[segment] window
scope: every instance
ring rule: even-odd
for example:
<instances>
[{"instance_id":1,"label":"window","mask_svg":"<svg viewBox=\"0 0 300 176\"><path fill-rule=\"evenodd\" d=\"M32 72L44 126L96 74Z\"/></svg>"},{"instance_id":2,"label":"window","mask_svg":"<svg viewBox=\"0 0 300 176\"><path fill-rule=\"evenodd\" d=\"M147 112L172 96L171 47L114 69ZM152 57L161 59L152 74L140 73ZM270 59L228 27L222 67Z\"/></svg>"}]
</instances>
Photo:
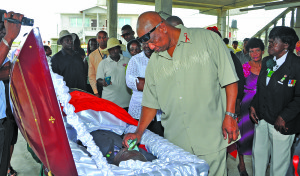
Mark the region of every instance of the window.
<instances>
[{"instance_id":1,"label":"window","mask_svg":"<svg viewBox=\"0 0 300 176\"><path fill-rule=\"evenodd\" d=\"M130 22L130 18L125 18L121 17L120 19L119 17L118 23L118 27L121 28L125 25L128 24L130 25L131 23Z\"/></svg>"},{"instance_id":2,"label":"window","mask_svg":"<svg viewBox=\"0 0 300 176\"><path fill-rule=\"evenodd\" d=\"M82 23L83 19L81 18L76 18L72 17L71 19L70 17L70 26L73 27L82 27ZM90 19L89 18L85 18L84 28L85 27L90 27Z\"/></svg>"}]
</instances>

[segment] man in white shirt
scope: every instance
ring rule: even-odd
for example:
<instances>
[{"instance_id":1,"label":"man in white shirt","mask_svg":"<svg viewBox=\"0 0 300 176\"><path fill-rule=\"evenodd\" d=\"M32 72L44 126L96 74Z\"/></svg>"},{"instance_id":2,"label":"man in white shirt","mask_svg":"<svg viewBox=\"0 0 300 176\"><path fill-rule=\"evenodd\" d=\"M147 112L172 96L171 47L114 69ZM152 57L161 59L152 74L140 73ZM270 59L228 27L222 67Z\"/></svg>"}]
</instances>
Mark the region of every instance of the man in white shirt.
<instances>
[{"instance_id":1,"label":"man in white shirt","mask_svg":"<svg viewBox=\"0 0 300 176\"><path fill-rule=\"evenodd\" d=\"M128 64L126 74L126 83L129 88L132 89L133 94L132 94L130 102L129 107L128 113L134 118L138 120L139 120L141 115L142 107L141 103L142 103L143 92L145 81L145 74L147 65L150 58L153 52L149 47L147 43L142 43L143 52L139 53L132 57ZM147 129L161 136L163 136L164 129L163 128L161 124L161 114L162 114L161 110L158 110L155 118L149 125Z\"/></svg>"}]
</instances>

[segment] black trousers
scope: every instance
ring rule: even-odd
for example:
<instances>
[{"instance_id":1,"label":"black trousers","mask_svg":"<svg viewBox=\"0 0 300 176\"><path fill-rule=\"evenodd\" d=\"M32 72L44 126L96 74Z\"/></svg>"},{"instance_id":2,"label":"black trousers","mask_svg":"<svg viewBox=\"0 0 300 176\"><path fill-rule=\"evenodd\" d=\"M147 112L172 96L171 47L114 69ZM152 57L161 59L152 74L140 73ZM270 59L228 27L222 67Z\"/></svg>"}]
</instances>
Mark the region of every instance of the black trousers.
<instances>
[{"instance_id":1,"label":"black trousers","mask_svg":"<svg viewBox=\"0 0 300 176\"><path fill-rule=\"evenodd\" d=\"M10 149L13 133L13 127L11 121L7 118L3 118L5 119L0 119L0 176L4 176L7 175L8 166L10 157Z\"/></svg>"}]
</instances>

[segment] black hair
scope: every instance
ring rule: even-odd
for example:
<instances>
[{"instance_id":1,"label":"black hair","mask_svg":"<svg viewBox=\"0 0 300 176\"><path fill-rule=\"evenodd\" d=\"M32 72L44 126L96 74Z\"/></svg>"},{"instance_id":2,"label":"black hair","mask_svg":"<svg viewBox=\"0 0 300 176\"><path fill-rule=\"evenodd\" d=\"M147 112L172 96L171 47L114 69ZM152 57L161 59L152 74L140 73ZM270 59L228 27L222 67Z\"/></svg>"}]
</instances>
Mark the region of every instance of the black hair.
<instances>
[{"instance_id":1,"label":"black hair","mask_svg":"<svg viewBox=\"0 0 300 176\"><path fill-rule=\"evenodd\" d=\"M78 50L76 49L81 48L81 45L80 40L77 34L76 33L72 33L75 34L74 45L75 50Z\"/></svg>"},{"instance_id":2,"label":"black hair","mask_svg":"<svg viewBox=\"0 0 300 176\"><path fill-rule=\"evenodd\" d=\"M130 45L134 43L135 43L139 46L141 47L141 45L139 41L135 39L131 40L130 40L127 45L127 49L129 53L130 51Z\"/></svg>"},{"instance_id":3,"label":"black hair","mask_svg":"<svg viewBox=\"0 0 300 176\"><path fill-rule=\"evenodd\" d=\"M93 51L91 51L90 46L90 42L93 41L95 41L98 45L96 38L92 38L88 40L87 47L87 55L91 54Z\"/></svg>"},{"instance_id":4,"label":"black hair","mask_svg":"<svg viewBox=\"0 0 300 176\"><path fill-rule=\"evenodd\" d=\"M248 38L244 38L243 42L251 40Z\"/></svg>"},{"instance_id":5,"label":"black hair","mask_svg":"<svg viewBox=\"0 0 300 176\"><path fill-rule=\"evenodd\" d=\"M229 44L229 39L228 38L224 38L223 40L225 44Z\"/></svg>"},{"instance_id":6,"label":"black hair","mask_svg":"<svg viewBox=\"0 0 300 176\"><path fill-rule=\"evenodd\" d=\"M125 25L120 29L123 30L133 31L131 26L127 24Z\"/></svg>"},{"instance_id":7,"label":"black hair","mask_svg":"<svg viewBox=\"0 0 300 176\"><path fill-rule=\"evenodd\" d=\"M255 48L260 48L263 52L265 48L263 41L261 39L257 38L251 38L248 42L245 48L246 48L246 50L248 53L250 49Z\"/></svg>"},{"instance_id":8,"label":"black hair","mask_svg":"<svg viewBox=\"0 0 300 176\"><path fill-rule=\"evenodd\" d=\"M233 41L232 44L238 44L238 41Z\"/></svg>"},{"instance_id":9,"label":"black hair","mask_svg":"<svg viewBox=\"0 0 300 176\"><path fill-rule=\"evenodd\" d=\"M47 45L45 45L43 46L45 51L48 49L49 49L51 48Z\"/></svg>"},{"instance_id":10,"label":"black hair","mask_svg":"<svg viewBox=\"0 0 300 176\"><path fill-rule=\"evenodd\" d=\"M167 18L166 21L170 24L174 23L173 22L177 23L177 25L181 24L184 25L182 20L180 20L182 19L177 16L171 16Z\"/></svg>"},{"instance_id":11,"label":"black hair","mask_svg":"<svg viewBox=\"0 0 300 176\"><path fill-rule=\"evenodd\" d=\"M108 36L106 31L100 30L102 31L97 32L96 36L97 38L100 33L101 33L105 34L106 38Z\"/></svg>"},{"instance_id":12,"label":"black hair","mask_svg":"<svg viewBox=\"0 0 300 176\"><path fill-rule=\"evenodd\" d=\"M283 26L276 26L270 31L269 35L269 39L273 39L278 38L284 43L287 43L289 45L288 50L292 53L295 48L295 44L296 46L297 41L299 41L299 39L294 29L289 27Z\"/></svg>"}]
</instances>

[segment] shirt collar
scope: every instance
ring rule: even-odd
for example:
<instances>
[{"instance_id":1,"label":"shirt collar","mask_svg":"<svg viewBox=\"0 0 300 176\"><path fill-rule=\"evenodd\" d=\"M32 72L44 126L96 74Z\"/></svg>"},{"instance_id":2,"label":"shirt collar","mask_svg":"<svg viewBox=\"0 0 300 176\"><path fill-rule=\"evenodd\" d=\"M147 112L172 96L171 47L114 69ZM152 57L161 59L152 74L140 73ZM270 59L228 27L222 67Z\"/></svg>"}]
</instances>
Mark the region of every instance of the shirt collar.
<instances>
[{"instance_id":1,"label":"shirt collar","mask_svg":"<svg viewBox=\"0 0 300 176\"><path fill-rule=\"evenodd\" d=\"M63 55L66 56L64 55L68 55L68 54L63 48L61 50ZM71 56L75 55L75 51L74 53L73 51Z\"/></svg>"},{"instance_id":2,"label":"shirt collar","mask_svg":"<svg viewBox=\"0 0 300 176\"><path fill-rule=\"evenodd\" d=\"M276 60L276 56L275 55L273 59L276 61L276 65L280 66L285 62L288 52L287 53L283 55L283 56Z\"/></svg>"},{"instance_id":3,"label":"shirt collar","mask_svg":"<svg viewBox=\"0 0 300 176\"><path fill-rule=\"evenodd\" d=\"M116 61L112 60L110 56L108 54L107 58L109 62L114 62ZM124 57L121 53L120 56L120 58L118 62L119 62L124 59Z\"/></svg>"},{"instance_id":4,"label":"shirt collar","mask_svg":"<svg viewBox=\"0 0 300 176\"><path fill-rule=\"evenodd\" d=\"M181 44L188 43L192 44L192 38L188 29L184 26L180 24L175 27L181 29L180 35L177 43L176 47L180 46ZM160 52L157 54L159 55L166 58L171 60L172 58L167 51L168 50Z\"/></svg>"}]
</instances>

